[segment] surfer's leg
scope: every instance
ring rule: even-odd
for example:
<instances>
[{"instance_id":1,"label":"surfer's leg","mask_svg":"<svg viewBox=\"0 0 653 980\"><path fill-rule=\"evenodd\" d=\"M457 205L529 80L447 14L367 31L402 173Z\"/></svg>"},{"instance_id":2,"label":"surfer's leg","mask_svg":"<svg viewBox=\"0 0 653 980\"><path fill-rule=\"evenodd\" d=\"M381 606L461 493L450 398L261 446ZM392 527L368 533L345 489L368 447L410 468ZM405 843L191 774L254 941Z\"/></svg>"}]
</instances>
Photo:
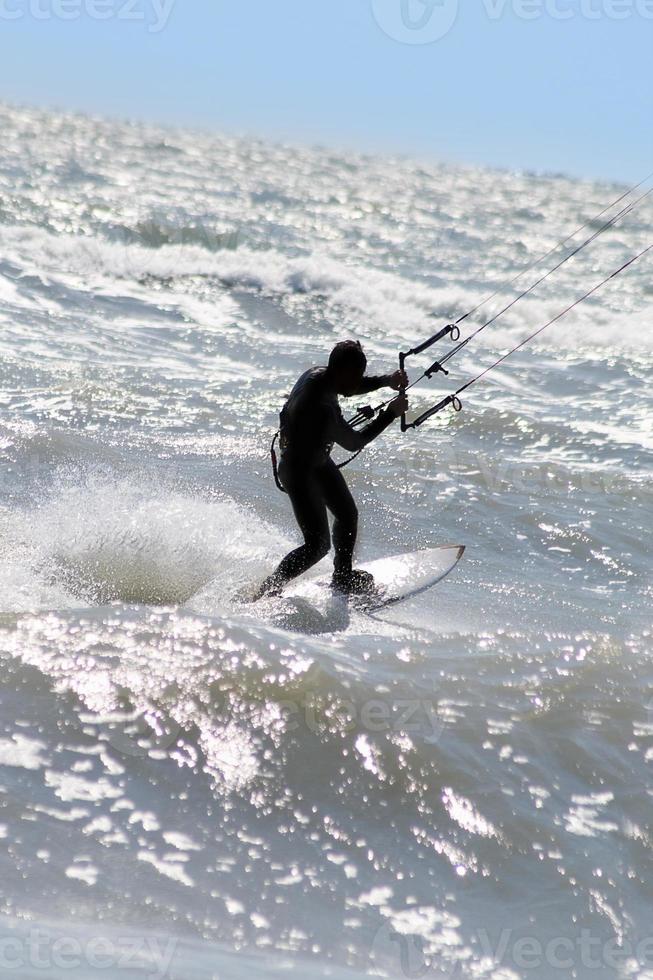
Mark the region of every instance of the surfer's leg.
<instances>
[{"instance_id":1,"label":"surfer's leg","mask_svg":"<svg viewBox=\"0 0 653 980\"><path fill-rule=\"evenodd\" d=\"M302 574L324 557L330 549L330 538L327 512L320 484L312 474L282 471L283 483L291 502L296 520L304 537L304 544L291 552L284 558L274 573L267 579L262 588L262 594L279 591L286 582Z\"/></svg>"},{"instance_id":2,"label":"surfer's leg","mask_svg":"<svg viewBox=\"0 0 653 980\"><path fill-rule=\"evenodd\" d=\"M352 563L358 528L358 509L342 473L330 459L318 472L325 503L335 518L333 529L333 540L335 549L334 570L337 575L351 575Z\"/></svg>"},{"instance_id":3,"label":"surfer's leg","mask_svg":"<svg viewBox=\"0 0 653 980\"><path fill-rule=\"evenodd\" d=\"M352 568L353 554L357 538L358 522L358 510L347 484L341 472L333 462L329 461L327 465L318 470L322 489L327 506L334 516L333 537L335 549L334 571L332 583L334 588L347 594L370 594L374 588L373 576L365 570L356 570Z\"/></svg>"}]
</instances>

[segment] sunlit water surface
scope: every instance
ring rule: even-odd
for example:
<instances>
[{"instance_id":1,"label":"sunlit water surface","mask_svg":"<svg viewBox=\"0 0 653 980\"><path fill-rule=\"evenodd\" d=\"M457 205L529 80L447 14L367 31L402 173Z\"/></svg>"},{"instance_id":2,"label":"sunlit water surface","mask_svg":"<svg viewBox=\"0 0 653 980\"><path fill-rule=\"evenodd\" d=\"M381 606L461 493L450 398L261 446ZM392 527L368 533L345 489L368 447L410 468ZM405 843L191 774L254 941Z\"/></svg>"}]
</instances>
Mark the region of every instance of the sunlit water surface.
<instances>
[{"instance_id":1,"label":"sunlit water surface","mask_svg":"<svg viewBox=\"0 0 653 980\"><path fill-rule=\"evenodd\" d=\"M237 589L263 575L297 538L288 505L271 480L266 453L284 395L305 366L323 362L333 342L355 334L365 344L372 372L389 370L404 350L467 309L619 194L619 186L336 153L13 109L0 107L0 453L0 704L1 931L23 976L118 977L166 976L183 980L279 976L520 978L653 977L652 910L653 666L651 647L652 388L651 263L644 260L469 391L461 415L444 414L411 435L392 429L346 471L362 512L361 559L451 542L468 546L463 563L439 588L376 618L292 602L245 608L232 599ZM465 381L650 241L652 208L645 205L478 338L451 365L451 376L414 389L413 408L420 411ZM55 942L65 937L81 963L74 970ZM102 972L92 959L97 938L106 942ZM515 294L508 290L482 310L489 315Z\"/></svg>"}]
</instances>

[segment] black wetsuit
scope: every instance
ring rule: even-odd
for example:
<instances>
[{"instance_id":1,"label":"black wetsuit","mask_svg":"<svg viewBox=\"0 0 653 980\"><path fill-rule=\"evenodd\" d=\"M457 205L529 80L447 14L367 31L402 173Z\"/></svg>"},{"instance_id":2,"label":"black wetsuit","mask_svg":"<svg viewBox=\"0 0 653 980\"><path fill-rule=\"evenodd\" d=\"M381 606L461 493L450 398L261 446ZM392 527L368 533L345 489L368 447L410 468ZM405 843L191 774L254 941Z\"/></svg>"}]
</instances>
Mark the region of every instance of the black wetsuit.
<instances>
[{"instance_id":1,"label":"black wetsuit","mask_svg":"<svg viewBox=\"0 0 653 980\"><path fill-rule=\"evenodd\" d=\"M280 479L291 500L295 516L304 537L304 544L286 556L274 574L273 579L281 583L301 574L325 556L331 548L327 509L334 515L333 538L335 550L334 570L337 575L351 573L352 559L357 534L358 510L342 474L329 455L334 442L351 452L360 450L375 438L394 421L394 414L386 409L362 429L355 430L344 419L335 393L328 383L326 367L316 367L305 372L296 383L281 413L280 442L282 453L279 468ZM364 377L356 395L376 390L388 384L388 378Z\"/></svg>"}]
</instances>

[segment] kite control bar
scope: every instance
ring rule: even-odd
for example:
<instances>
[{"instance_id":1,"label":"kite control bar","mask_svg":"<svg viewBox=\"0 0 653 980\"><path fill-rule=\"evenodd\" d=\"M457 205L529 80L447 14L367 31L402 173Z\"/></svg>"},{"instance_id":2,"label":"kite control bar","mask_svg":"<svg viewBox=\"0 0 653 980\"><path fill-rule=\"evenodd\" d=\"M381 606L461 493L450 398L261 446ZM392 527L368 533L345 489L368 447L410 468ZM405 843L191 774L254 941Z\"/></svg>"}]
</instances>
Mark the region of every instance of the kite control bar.
<instances>
[{"instance_id":1,"label":"kite control bar","mask_svg":"<svg viewBox=\"0 0 653 980\"><path fill-rule=\"evenodd\" d=\"M422 414L411 423L406 425L405 430L416 428L433 416L441 411L449 405L452 405L456 412L462 411L462 403L456 395L450 395Z\"/></svg>"},{"instance_id":2,"label":"kite control bar","mask_svg":"<svg viewBox=\"0 0 653 980\"><path fill-rule=\"evenodd\" d=\"M399 366L401 371L405 370L406 360L410 357L418 355L449 335L453 341L457 342L460 338L460 328L455 324L449 324L418 346L408 351L399 353ZM420 379L425 378L430 379L436 372L448 373L437 359L422 375ZM406 432L409 428L413 428L425 421L425 417L409 425L406 421L406 412L401 415L401 431ZM406 389L402 389L400 393L405 394Z\"/></svg>"}]
</instances>

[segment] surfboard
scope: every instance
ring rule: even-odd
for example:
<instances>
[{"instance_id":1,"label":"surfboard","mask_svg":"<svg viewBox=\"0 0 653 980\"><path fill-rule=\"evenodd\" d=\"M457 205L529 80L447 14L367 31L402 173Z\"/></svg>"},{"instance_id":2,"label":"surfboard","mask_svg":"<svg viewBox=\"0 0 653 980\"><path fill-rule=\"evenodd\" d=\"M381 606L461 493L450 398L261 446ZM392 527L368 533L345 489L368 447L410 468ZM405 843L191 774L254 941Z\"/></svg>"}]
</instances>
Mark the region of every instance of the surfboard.
<instances>
[{"instance_id":1,"label":"surfboard","mask_svg":"<svg viewBox=\"0 0 653 980\"><path fill-rule=\"evenodd\" d=\"M375 591L367 595L350 597L356 606L368 612L379 610L412 598L435 586L454 570L466 548L461 545L445 545L387 557L358 566L372 574L375 582ZM295 580L287 585L283 592L284 597L316 600L326 592L331 592L331 573Z\"/></svg>"}]
</instances>

